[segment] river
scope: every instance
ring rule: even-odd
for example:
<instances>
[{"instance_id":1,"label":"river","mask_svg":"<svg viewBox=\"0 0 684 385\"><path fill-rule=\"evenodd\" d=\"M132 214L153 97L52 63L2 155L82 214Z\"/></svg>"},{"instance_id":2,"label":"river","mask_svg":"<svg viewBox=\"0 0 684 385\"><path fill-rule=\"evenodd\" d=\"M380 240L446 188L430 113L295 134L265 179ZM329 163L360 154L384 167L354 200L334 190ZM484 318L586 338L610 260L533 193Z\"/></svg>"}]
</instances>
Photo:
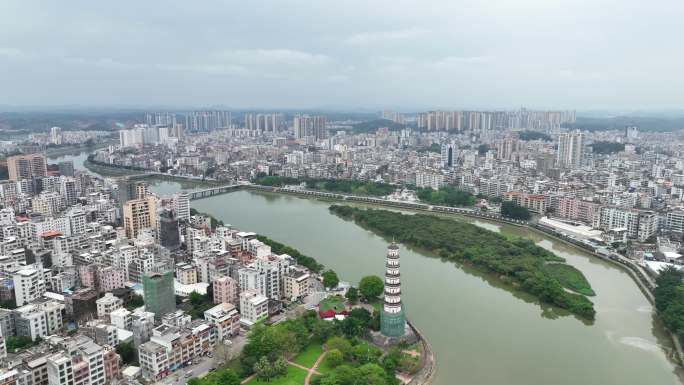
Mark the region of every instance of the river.
<instances>
[{"instance_id":1,"label":"river","mask_svg":"<svg viewBox=\"0 0 684 385\"><path fill-rule=\"evenodd\" d=\"M626 272L562 243L523 228L462 218L488 229L510 235L523 236L565 258L584 273L598 295L592 297L597 313L595 322L588 324L548 306L541 306L528 296L505 288L494 278L401 246L402 292L408 316L429 340L437 359L436 385L681 385L680 370L667 357L665 350L670 348L671 342L654 316L652 307ZM239 191L192 202L194 209L212 214L225 222L244 230L257 232L296 248L336 271L342 279L356 284L362 276L370 274L382 275L388 240L328 213L329 202L281 195ZM162 196L178 191L179 184L172 182L155 182L150 189Z\"/></svg>"},{"instance_id":2,"label":"river","mask_svg":"<svg viewBox=\"0 0 684 385\"><path fill-rule=\"evenodd\" d=\"M87 159L89 154L87 151L75 150L74 152L70 153L53 156L48 156L47 161L51 164L56 164L60 162L68 161L72 161L74 165L74 170L89 173L98 177L105 177L98 173L89 170L85 167L84 163Z\"/></svg>"},{"instance_id":3,"label":"river","mask_svg":"<svg viewBox=\"0 0 684 385\"><path fill-rule=\"evenodd\" d=\"M662 347L669 348L670 342L653 316L651 306L627 273L605 262L598 260L561 243L517 227L473 221L477 225L507 234L525 236L566 259L586 275L597 294L593 299L597 313L596 321L591 326L546 306L544 310L528 296L502 288L496 279L414 251L401 246L402 292L408 316L427 337L437 357L437 370L434 385L490 385L497 384L534 385L611 385L680 384L675 367L668 359ZM353 224L328 213L329 202L286 196L241 191L193 202L192 206L200 211L211 213L226 222L245 230L258 232L296 248L336 271L342 279L356 284L362 276L370 274L383 275L387 241Z\"/></svg>"}]
</instances>

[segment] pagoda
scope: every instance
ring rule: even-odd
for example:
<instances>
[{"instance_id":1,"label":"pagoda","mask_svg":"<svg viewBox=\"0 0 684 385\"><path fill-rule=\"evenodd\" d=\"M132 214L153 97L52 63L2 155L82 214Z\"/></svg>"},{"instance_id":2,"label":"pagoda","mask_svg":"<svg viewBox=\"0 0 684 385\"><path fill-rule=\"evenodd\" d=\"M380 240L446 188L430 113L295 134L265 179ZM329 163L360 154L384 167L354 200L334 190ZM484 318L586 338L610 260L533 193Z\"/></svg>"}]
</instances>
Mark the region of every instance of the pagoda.
<instances>
[{"instance_id":1,"label":"pagoda","mask_svg":"<svg viewBox=\"0 0 684 385\"><path fill-rule=\"evenodd\" d=\"M394 241L388 247L386 261L386 266L383 310L380 317L381 325L381 334L386 337L394 338L403 337L405 333L406 320L403 305L401 299L400 263L399 252L399 248Z\"/></svg>"}]
</instances>

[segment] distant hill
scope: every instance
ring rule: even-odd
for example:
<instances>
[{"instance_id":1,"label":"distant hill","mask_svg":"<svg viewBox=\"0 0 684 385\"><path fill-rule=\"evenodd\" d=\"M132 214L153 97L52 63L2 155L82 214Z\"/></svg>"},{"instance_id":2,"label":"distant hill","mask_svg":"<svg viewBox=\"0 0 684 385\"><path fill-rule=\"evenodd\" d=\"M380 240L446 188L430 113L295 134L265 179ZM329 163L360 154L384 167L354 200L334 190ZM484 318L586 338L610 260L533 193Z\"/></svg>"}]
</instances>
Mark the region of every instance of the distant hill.
<instances>
[{"instance_id":1,"label":"distant hill","mask_svg":"<svg viewBox=\"0 0 684 385\"><path fill-rule=\"evenodd\" d=\"M552 138L548 135L544 133L536 131L527 130L519 133L519 138L522 140L527 141L538 140L540 139L544 141L552 141Z\"/></svg>"},{"instance_id":2,"label":"distant hill","mask_svg":"<svg viewBox=\"0 0 684 385\"><path fill-rule=\"evenodd\" d=\"M376 131L380 128L387 127L391 131L397 131L402 129L406 127L406 125L394 122L390 120L384 119L376 119L355 124L352 126L355 133L372 133Z\"/></svg>"}]
</instances>

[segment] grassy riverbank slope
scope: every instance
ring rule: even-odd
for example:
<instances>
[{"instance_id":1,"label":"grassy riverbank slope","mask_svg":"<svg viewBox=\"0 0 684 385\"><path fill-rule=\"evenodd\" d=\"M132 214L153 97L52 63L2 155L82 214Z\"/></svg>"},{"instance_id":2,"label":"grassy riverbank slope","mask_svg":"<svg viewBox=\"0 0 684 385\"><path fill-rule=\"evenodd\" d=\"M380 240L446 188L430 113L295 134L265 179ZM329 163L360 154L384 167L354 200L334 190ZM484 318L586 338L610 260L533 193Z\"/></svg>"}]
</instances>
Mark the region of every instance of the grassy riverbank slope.
<instances>
[{"instance_id":1,"label":"grassy riverbank slope","mask_svg":"<svg viewBox=\"0 0 684 385\"><path fill-rule=\"evenodd\" d=\"M422 214L409 215L385 210L355 208L347 206L332 205L329 211L343 218L352 220L359 225L385 237L392 237L401 243L431 251L444 259L472 264L484 271L498 273L502 279L545 302L557 306L586 319L593 320L596 314L592 302L583 295L571 292L570 290L586 294L593 293L590 286L581 272L564 263L563 259L525 239L511 239L471 224Z\"/></svg>"}]
</instances>

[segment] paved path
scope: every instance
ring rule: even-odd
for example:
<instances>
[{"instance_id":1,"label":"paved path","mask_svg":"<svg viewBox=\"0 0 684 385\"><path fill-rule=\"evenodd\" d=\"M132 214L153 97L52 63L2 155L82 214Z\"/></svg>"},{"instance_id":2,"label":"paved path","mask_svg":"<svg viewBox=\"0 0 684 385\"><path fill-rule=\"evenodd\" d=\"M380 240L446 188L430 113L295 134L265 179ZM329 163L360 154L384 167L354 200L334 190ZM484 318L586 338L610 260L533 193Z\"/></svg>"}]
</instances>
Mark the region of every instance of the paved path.
<instances>
[{"instance_id":1,"label":"paved path","mask_svg":"<svg viewBox=\"0 0 684 385\"><path fill-rule=\"evenodd\" d=\"M247 383L256 377L256 373L254 374L253 374L246 378L239 383L244 384L246 384Z\"/></svg>"},{"instance_id":2,"label":"paved path","mask_svg":"<svg viewBox=\"0 0 684 385\"><path fill-rule=\"evenodd\" d=\"M317 359L311 369L308 369L308 374L306 378L305 379L304 385L309 385L310 381L314 374L320 375L321 373L316 370L322 360L323 360L327 353L327 351L324 351Z\"/></svg>"},{"instance_id":3,"label":"paved path","mask_svg":"<svg viewBox=\"0 0 684 385\"><path fill-rule=\"evenodd\" d=\"M319 375L321 374L312 368L308 368L304 366L291 361L288 361L289 364L293 366L301 369L306 371L310 373L313 372L313 374L319 374Z\"/></svg>"}]
</instances>

